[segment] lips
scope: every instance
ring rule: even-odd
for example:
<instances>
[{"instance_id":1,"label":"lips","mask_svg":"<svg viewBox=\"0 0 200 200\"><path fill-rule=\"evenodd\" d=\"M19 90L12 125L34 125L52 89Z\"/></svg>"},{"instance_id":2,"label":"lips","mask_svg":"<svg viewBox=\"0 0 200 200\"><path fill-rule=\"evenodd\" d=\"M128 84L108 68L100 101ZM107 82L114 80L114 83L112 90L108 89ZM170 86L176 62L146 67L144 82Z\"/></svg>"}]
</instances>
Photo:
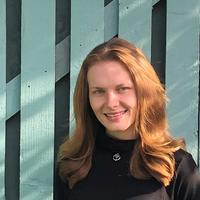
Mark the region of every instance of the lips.
<instances>
[{"instance_id":1,"label":"lips","mask_svg":"<svg viewBox=\"0 0 200 200\"><path fill-rule=\"evenodd\" d=\"M118 121L120 119L122 119L120 118L124 116L123 115L128 111L126 110L122 111L114 112L107 113L104 113L107 118L108 119L112 121Z\"/></svg>"}]
</instances>

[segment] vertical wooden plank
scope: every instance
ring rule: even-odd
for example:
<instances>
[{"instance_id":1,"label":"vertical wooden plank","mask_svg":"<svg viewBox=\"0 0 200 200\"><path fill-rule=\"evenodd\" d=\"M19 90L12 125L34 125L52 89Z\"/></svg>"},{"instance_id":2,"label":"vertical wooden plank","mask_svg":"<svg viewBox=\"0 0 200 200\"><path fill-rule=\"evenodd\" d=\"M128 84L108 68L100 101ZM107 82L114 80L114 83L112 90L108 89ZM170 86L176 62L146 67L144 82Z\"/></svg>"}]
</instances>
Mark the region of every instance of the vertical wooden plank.
<instances>
[{"instance_id":1,"label":"vertical wooden plank","mask_svg":"<svg viewBox=\"0 0 200 200\"><path fill-rule=\"evenodd\" d=\"M5 151L5 136L6 110L6 2L7 1L4 0L0 1L0 26L1 24L0 33L0 139L0 187L0 199L5 199Z\"/></svg>"},{"instance_id":2,"label":"vertical wooden plank","mask_svg":"<svg viewBox=\"0 0 200 200\"><path fill-rule=\"evenodd\" d=\"M199 16L200 0L194 0L189 1L185 0L176 0L178 1L169 0L167 3L167 35L166 58L166 87L170 102L168 106L168 111L169 121L171 128L171 132L175 135L185 137L187 144L187 148L193 155L197 162L198 148L198 94L199 72Z\"/></svg>"},{"instance_id":3,"label":"vertical wooden plank","mask_svg":"<svg viewBox=\"0 0 200 200\"><path fill-rule=\"evenodd\" d=\"M149 60L151 59L151 25L152 5L152 1L146 0L119 0L119 37L126 39L142 49L145 53Z\"/></svg>"},{"instance_id":4,"label":"vertical wooden plank","mask_svg":"<svg viewBox=\"0 0 200 200\"><path fill-rule=\"evenodd\" d=\"M20 93L21 79L21 75L18 75L6 84L6 119L8 119L18 112L20 109Z\"/></svg>"},{"instance_id":5,"label":"vertical wooden plank","mask_svg":"<svg viewBox=\"0 0 200 200\"><path fill-rule=\"evenodd\" d=\"M152 5L154 5L160 1L161 0L152 0Z\"/></svg>"},{"instance_id":6,"label":"vertical wooden plank","mask_svg":"<svg viewBox=\"0 0 200 200\"><path fill-rule=\"evenodd\" d=\"M119 14L118 16L119 10L118 0L114 0L108 4L104 9L104 40L106 41L112 38L113 37L118 34L118 30L119 18L118 20Z\"/></svg>"},{"instance_id":7,"label":"vertical wooden plank","mask_svg":"<svg viewBox=\"0 0 200 200\"><path fill-rule=\"evenodd\" d=\"M92 49L98 44L104 42L104 0L95 1L93 0L84 0L84 4L82 0L77 0L75 1L71 1L71 49L70 72L70 124L70 128L72 132L74 124L73 118L74 120L73 113L73 103L72 101L73 93L78 73L82 62L85 57L89 52Z\"/></svg>"},{"instance_id":8,"label":"vertical wooden plank","mask_svg":"<svg viewBox=\"0 0 200 200\"><path fill-rule=\"evenodd\" d=\"M20 200L53 199L53 175L54 147L54 114L55 80L55 0L33 0L22 1L22 41L21 45L22 49L21 70L21 124L20 165Z\"/></svg>"}]
</instances>

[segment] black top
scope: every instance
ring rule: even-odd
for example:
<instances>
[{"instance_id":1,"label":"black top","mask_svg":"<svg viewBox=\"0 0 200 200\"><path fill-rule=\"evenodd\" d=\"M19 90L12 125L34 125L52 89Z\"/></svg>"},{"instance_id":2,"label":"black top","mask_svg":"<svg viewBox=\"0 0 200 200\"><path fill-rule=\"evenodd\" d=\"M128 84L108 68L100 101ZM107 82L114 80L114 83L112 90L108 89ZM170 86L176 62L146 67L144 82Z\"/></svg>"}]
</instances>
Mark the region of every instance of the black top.
<instances>
[{"instance_id":1,"label":"black top","mask_svg":"<svg viewBox=\"0 0 200 200\"><path fill-rule=\"evenodd\" d=\"M105 133L102 133L97 136L96 144L92 162L92 167L87 177L76 184L72 190L68 189L67 185L63 183L57 183L57 200L171 200L200 200L200 176L198 172L197 167L191 155L183 150L180 150L175 153L176 167L176 171L173 179L170 185L166 188L160 183L153 178L146 180L140 180L131 176L129 170L129 160L136 140L120 140L112 138Z\"/></svg>"}]
</instances>

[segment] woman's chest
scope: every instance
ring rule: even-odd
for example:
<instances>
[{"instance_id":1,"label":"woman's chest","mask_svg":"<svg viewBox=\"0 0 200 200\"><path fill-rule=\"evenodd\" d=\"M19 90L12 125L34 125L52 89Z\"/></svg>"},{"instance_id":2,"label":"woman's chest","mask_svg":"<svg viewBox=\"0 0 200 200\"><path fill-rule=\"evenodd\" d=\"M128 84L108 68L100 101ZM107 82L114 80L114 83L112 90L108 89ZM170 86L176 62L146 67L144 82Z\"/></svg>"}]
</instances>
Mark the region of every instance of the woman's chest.
<instances>
[{"instance_id":1,"label":"woman's chest","mask_svg":"<svg viewBox=\"0 0 200 200\"><path fill-rule=\"evenodd\" d=\"M101 155L96 155L95 159L93 160L93 164L91 169L87 177L78 183L71 191L69 200L169 200L168 196L164 187L154 179L144 180L139 180L131 176L129 169L129 163L125 154L117 161L113 160L113 155L106 154L106 156Z\"/></svg>"}]
</instances>

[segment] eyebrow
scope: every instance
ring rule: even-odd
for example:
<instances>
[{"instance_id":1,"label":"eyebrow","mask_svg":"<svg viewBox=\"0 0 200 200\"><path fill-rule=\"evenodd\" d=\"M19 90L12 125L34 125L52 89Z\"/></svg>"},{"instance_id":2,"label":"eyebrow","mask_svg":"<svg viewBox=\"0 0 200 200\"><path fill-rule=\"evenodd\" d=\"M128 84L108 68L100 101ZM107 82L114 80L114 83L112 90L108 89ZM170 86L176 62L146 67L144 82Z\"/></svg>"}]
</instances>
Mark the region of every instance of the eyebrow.
<instances>
[{"instance_id":1,"label":"eyebrow","mask_svg":"<svg viewBox=\"0 0 200 200\"><path fill-rule=\"evenodd\" d=\"M103 87L99 87L93 86L94 87L90 87L88 88L95 89L105 89Z\"/></svg>"},{"instance_id":2,"label":"eyebrow","mask_svg":"<svg viewBox=\"0 0 200 200\"><path fill-rule=\"evenodd\" d=\"M116 88L122 87L126 86L131 87L133 86L131 85L127 83L128 84L120 84L116 85ZM104 87L95 86L93 86L89 88L93 89L104 89Z\"/></svg>"}]
</instances>

